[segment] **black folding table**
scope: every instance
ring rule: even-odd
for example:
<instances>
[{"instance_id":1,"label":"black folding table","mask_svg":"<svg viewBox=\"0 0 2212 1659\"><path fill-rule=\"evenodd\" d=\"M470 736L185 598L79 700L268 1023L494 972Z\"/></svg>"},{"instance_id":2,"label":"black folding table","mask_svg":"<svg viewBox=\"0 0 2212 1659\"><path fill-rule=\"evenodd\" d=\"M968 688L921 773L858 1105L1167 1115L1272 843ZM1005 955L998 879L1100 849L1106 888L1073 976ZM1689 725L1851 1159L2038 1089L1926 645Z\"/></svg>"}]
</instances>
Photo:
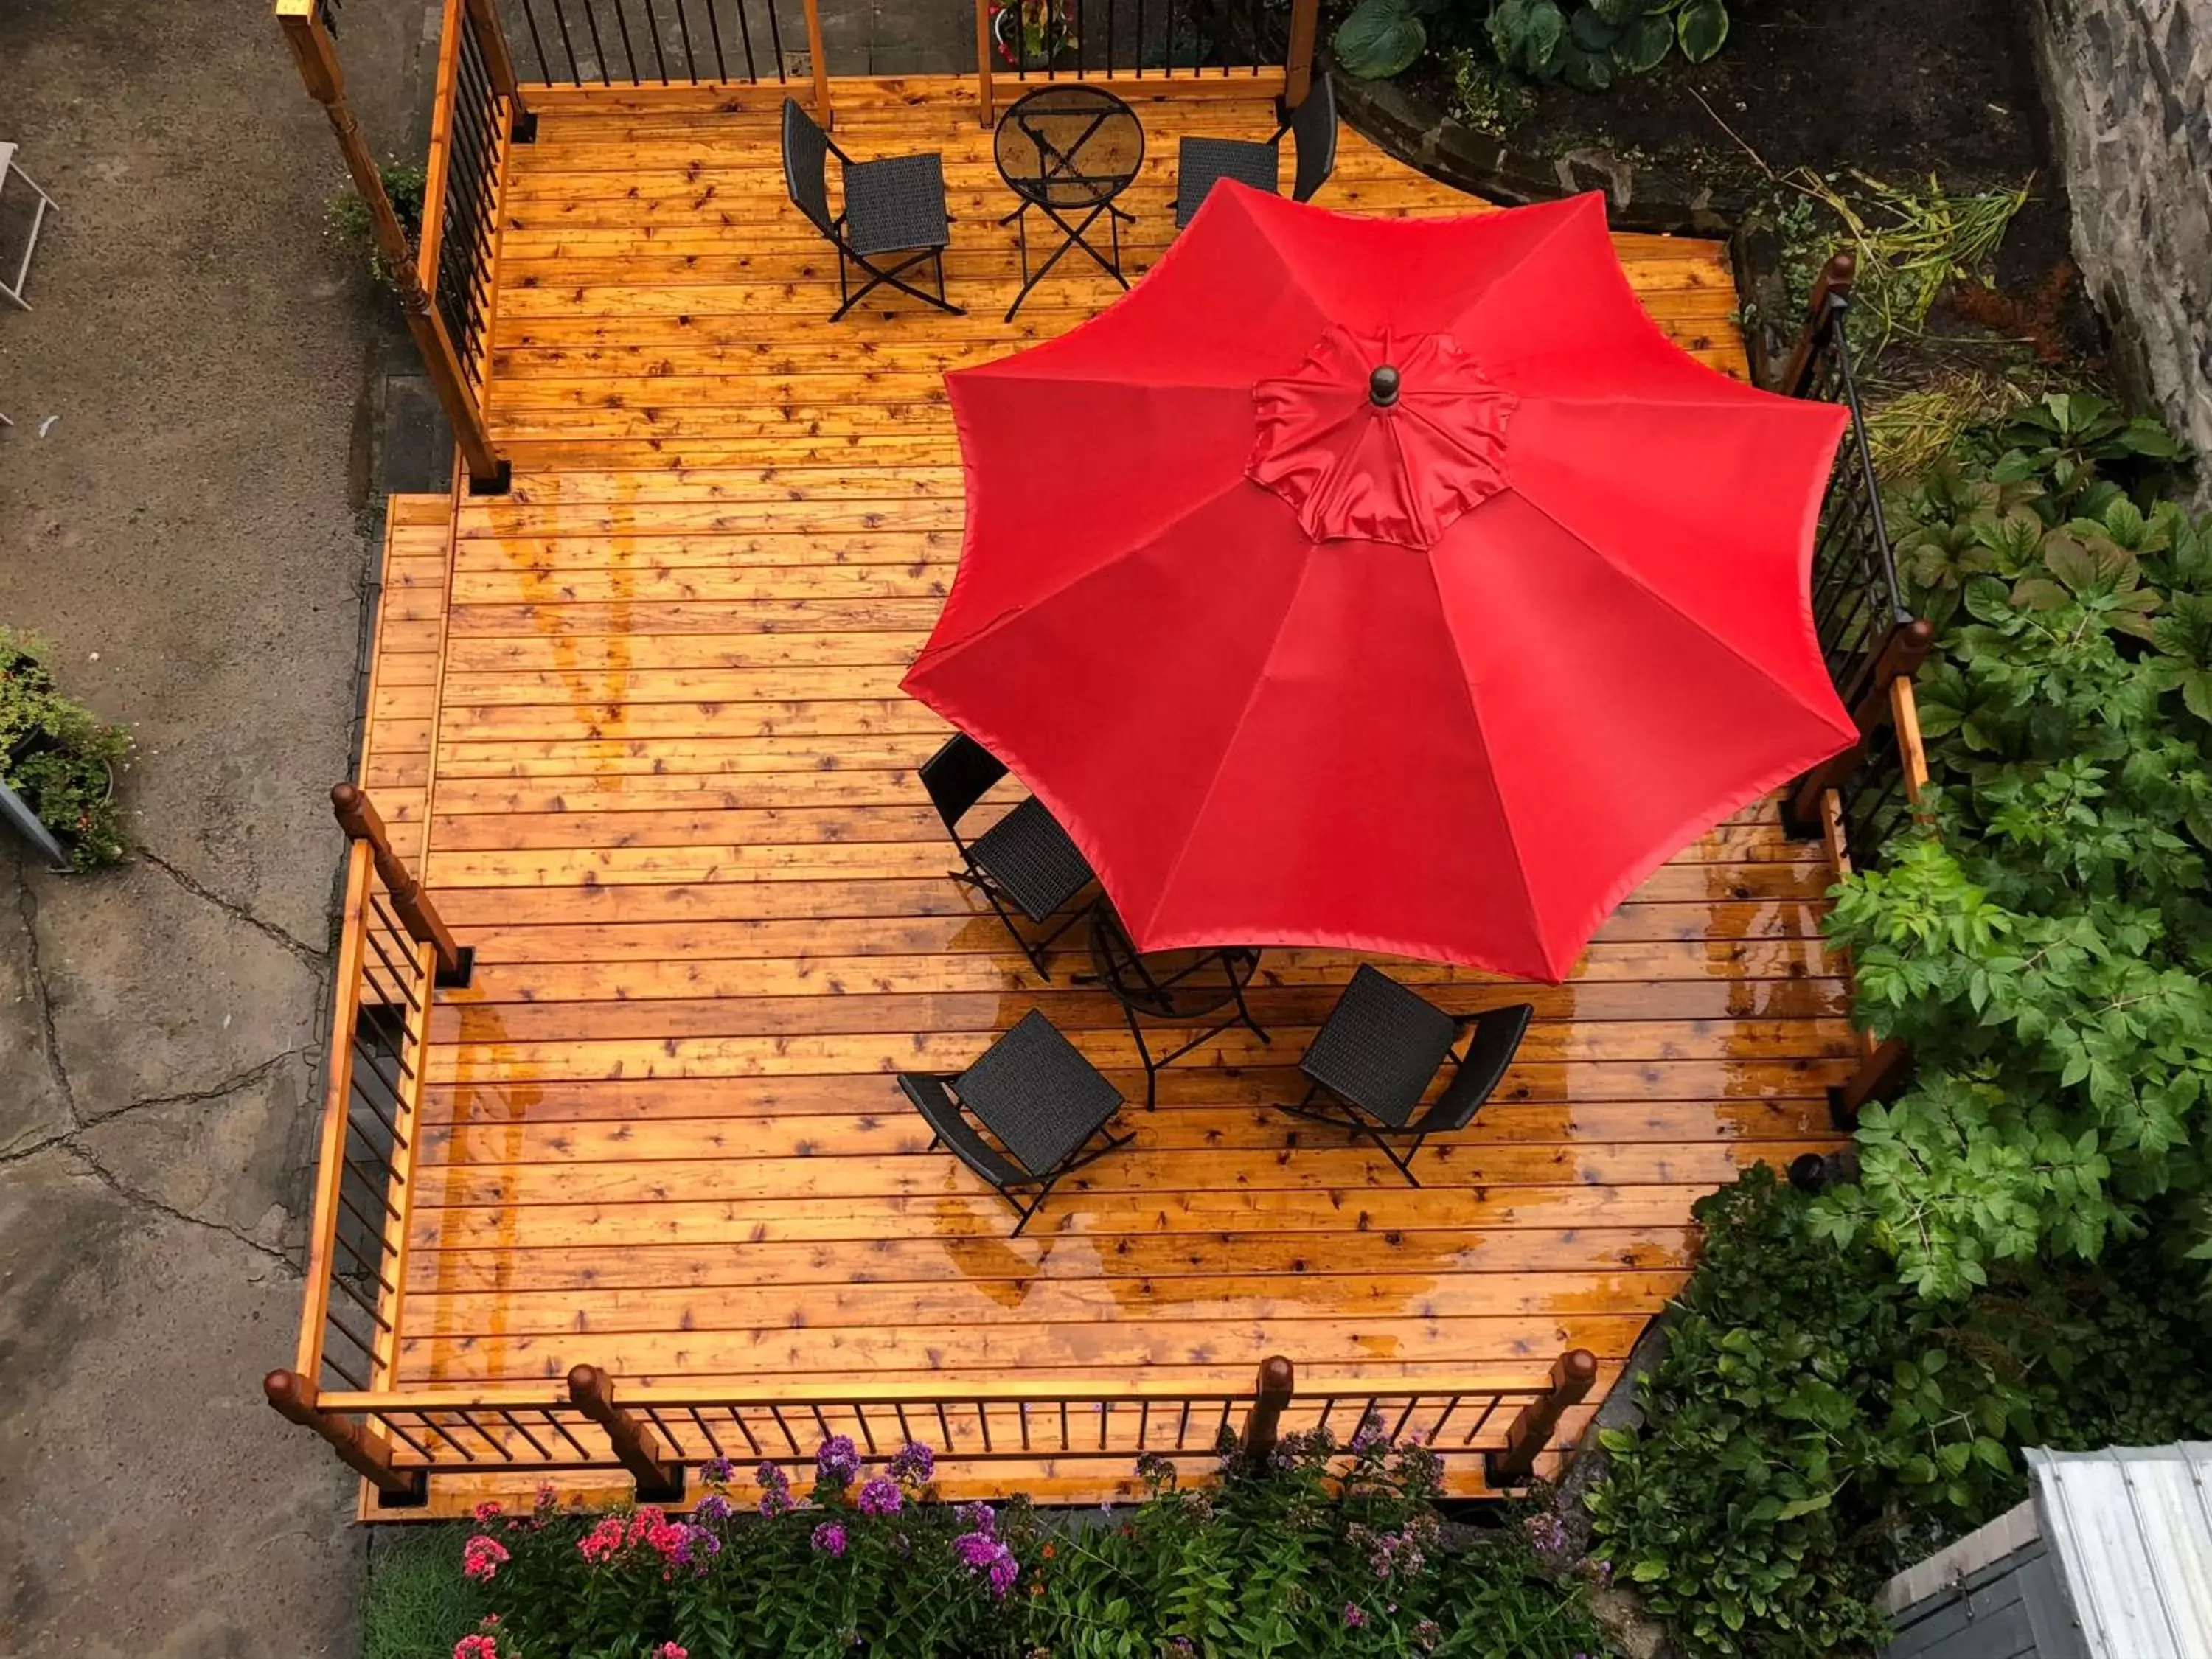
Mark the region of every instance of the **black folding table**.
<instances>
[{"instance_id":1,"label":"black folding table","mask_svg":"<svg viewBox=\"0 0 2212 1659\"><path fill-rule=\"evenodd\" d=\"M1010 322L1033 287L1073 248L1079 246L1126 289L1129 286L1119 266L1118 223L1135 219L1115 203L1140 171L1144 153L1144 131L1133 110L1125 101L1097 88L1077 82L1042 87L1017 100L1000 118L994 138L994 161L1002 177L1022 202L1000 222L1019 226L1023 285L1006 317ZM1060 231L1064 240L1031 274L1026 232L1027 215L1035 207ZM1089 238L1093 228L1103 217L1109 228L1109 250L1102 252Z\"/></svg>"}]
</instances>

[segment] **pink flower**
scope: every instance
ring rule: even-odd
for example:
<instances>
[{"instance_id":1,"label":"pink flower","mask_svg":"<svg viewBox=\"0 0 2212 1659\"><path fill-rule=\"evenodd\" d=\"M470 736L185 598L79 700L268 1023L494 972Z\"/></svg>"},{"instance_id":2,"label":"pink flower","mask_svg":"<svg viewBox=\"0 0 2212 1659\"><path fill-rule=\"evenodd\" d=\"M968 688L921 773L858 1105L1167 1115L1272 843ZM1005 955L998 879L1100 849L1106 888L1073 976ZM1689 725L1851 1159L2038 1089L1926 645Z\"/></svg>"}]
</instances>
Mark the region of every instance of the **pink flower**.
<instances>
[{"instance_id":1,"label":"pink flower","mask_svg":"<svg viewBox=\"0 0 2212 1659\"><path fill-rule=\"evenodd\" d=\"M601 1520L590 1533L579 1541L579 1549L586 1559L595 1564L608 1560L621 1550L627 1541L625 1524L619 1516L609 1516Z\"/></svg>"},{"instance_id":2,"label":"pink flower","mask_svg":"<svg viewBox=\"0 0 2212 1659\"><path fill-rule=\"evenodd\" d=\"M673 1641L667 1641L652 1650L647 1659L688 1659L688 1653L686 1650Z\"/></svg>"},{"instance_id":3,"label":"pink flower","mask_svg":"<svg viewBox=\"0 0 2212 1659\"><path fill-rule=\"evenodd\" d=\"M495 1637L480 1634L461 1638L453 1648L453 1659L498 1659Z\"/></svg>"},{"instance_id":4,"label":"pink flower","mask_svg":"<svg viewBox=\"0 0 2212 1659\"><path fill-rule=\"evenodd\" d=\"M463 1550L463 1571L471 1580L488 1582L495 1577L500 1567L510 1559L509 1552L495 1540L485 1534L477 1534L467 1540Z\"/></svg>"},{"instance_id":5,"label":"pink flower","mask_svg":"<svg viewBox=\"0 0 2212 1659\"><path fill-rule=\"evenodd\" d=\"M487 1500L477 1504L473 1511L473 1517L479 1525L487 1525L502 1512L501 1504L497 1501Z\"/></svg>"}]
</instances>

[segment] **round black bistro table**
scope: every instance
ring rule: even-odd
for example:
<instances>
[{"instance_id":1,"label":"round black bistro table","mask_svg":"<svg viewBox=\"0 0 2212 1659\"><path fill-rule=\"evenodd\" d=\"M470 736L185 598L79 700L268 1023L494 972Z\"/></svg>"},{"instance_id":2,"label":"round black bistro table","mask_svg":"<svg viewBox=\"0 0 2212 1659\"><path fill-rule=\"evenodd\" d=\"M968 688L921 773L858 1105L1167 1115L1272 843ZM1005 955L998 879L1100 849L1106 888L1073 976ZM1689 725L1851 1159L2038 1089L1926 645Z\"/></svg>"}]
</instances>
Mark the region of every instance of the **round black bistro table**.
<instances>
[{"instance_id":1,"label":"round black bistro table","mask_svg":"<svg viewBox=\"0 0 2212 1659\"><path fill-rule=\"evenodd\" d=\"M1071 248L1080 246L1126 289L1129 286L1119 266L1118 224L1135 219L1114 204L1142 167L1145 143L1142 125L1128 104L1102 89L1076 82L1042 87L1019 98L1001 117L994 137L997 170L1022 202L1000 222L1016 222L1021 228L1023 284L1006 318L1010 321L1030 290ZM1031 275L1026 234L1027 215L1033 207L1053 222L1065 239ZM1092 228L1103 216L1109 228L1109 252L1102 253L1088 238Z\"/></svg>"},{"instance_id":2,"label":"round black bistro table","mask_svg":"<svg viewBox=\"0 0 2212 1659\"><path fill-rule=\"evenodd\" d=\"M1265 1043L1268 1036L1252 1016L1243 994L1259 964L1261 951L1255 946L1221 946L1139 953L1112 905L1103 897L1092 908L1090 921L1090 946L1093 973L1121 1005L1147 1074L1147 1108L1155 1103L1157 1072L1237 1024L1244 1024ZM1139 1017L1180 1024L1218 1015L1224 1017L1156 1059L1146 1041Z\"/></svg>"}]
</instances>

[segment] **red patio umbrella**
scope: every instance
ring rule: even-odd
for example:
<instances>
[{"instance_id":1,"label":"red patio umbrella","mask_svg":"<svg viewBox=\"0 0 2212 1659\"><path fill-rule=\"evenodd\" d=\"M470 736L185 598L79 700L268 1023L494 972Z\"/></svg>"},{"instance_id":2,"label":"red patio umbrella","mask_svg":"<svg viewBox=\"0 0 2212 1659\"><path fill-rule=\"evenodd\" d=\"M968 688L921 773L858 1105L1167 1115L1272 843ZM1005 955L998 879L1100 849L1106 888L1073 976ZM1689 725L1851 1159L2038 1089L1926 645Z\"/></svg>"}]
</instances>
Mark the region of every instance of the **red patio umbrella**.
<instances>
[{"instance_id":1,"label":"red patio umbrella","mask_svg":"<svg viewBox=\"0 0 2212 1659\"><path fill-rule=\"evenodd\" d=\"M1854 739L1814 636L1808 589L1812 537L1844 410L1756 392L1703 367L1668 342L1638 306L1610 244L1600 197L1443 220L1387 221L1334 214L1229 184L1216 189L1192 225L1127 298L1059 340L947 378L965 465L968 518L957 580L904 688L1006 760L1082 847L1140 950L1231 943L1329 945L1560 979L1605 915L1658 865L1730 812Z\"/></svg>"}]
</instances>

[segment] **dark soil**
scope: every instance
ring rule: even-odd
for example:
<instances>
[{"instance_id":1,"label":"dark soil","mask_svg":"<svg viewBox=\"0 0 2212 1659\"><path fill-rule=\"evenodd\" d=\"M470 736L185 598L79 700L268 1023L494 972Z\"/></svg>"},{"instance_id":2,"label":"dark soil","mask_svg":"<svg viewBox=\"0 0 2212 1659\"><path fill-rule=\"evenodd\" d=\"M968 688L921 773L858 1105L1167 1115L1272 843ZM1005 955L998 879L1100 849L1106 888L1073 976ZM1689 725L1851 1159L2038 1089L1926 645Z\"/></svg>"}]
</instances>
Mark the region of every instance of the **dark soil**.
<instances>
[{"instance_id":1,"label":"dark soil","mask_svg":"<svg viewBox=\"0 0 2212 1659\"><path fill-rule=\"evenodd\" d=\"M1767 175L1805 167L1827 175L1858 172L1888 183L1917 184L1934 173L1954 196L2033 181L2031 198L2012 226L1993 273L2012 321L2056 331L2074 356L2097 343L2087 307L2074 299L2065 193L2050 164L2047 124L2018 0L1729 0L1732 32L1717 58L1695 67L1674 56L1659 70L1592 95L1558 84L1536 88L1534 114L1501 134L1515 149L1540 156L1597 149L1736 195L1765 187ZM1438 56L1431 54L1402 79L1406 89L1442 110L1451 107L1451 84ZM1487 8L1462 1L1453 14L1474 27ZM1986 294L1969 302L1990 309Z\"/></svg>"}]
</instances>

